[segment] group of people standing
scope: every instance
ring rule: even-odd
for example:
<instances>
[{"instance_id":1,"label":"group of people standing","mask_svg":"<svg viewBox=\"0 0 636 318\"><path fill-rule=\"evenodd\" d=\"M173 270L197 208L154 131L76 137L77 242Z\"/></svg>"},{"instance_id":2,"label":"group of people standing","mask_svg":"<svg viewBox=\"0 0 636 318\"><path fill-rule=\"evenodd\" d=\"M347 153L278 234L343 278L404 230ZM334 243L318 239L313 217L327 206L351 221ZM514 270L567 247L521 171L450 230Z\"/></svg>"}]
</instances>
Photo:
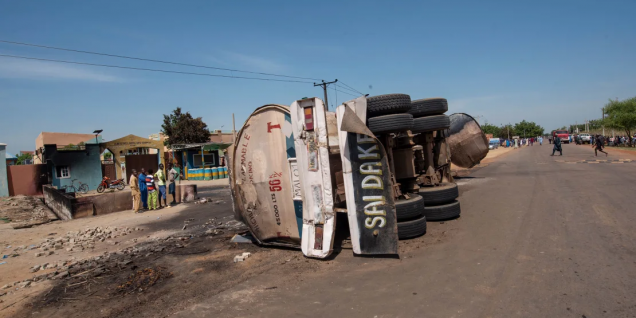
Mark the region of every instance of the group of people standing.
<instances>
[{"instance_id":1,"label":"group of people standing","mask_svg":"<svg viewBox=\"0 0 636 318\"><path fill-rule=\"evenodd\" d=\"M539 143L539 145L542 145L543 141L543 137L533 137L531 138L524 138L518 139L516 138L511 140L509 139L505 139L501 140L501 142L500 146L503 147L512 147L517 148L521 146L532 146L536 143Z\"/></svg>"},{"instance_id":2,"label":"group of people standing","mask_svg":"<svg viewBox=\"0 0 636 318\"><path fill-rule=\"evenodd\" d=\"M157 172L153 174L152 168L147 171L142 167L139 172L133 168L129 184L131 188L133 201L133 209L136 214L143 210L154 210L165 207L169 208L176 203L175 192L175 181L179 179L180 175L173 165L169 164L167 179L165 174L163 164L159 164L159 168ZM166 190L166 183L168 183L168 193L172 195L172 202L167 205ZM163 199L163 205L160 203Z\"/></svg>"}]
</instances>

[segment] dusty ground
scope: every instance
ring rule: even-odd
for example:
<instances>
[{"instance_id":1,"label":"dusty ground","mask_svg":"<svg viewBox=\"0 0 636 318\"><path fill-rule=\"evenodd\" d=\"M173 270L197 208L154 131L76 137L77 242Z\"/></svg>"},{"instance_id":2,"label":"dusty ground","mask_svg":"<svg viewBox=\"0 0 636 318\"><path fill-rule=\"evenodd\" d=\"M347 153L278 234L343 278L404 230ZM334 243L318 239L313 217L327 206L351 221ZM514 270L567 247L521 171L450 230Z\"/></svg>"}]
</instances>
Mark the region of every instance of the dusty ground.
<instances>
[{"instance_id":1,"label":"dusty ground","mask_svg":"<svg viewBox=\"0 0 636 318\"><path fill-rule=\"evenodd\" d=\"M636 159L634 155L609 153L616 161L597 161L590 148L564 144L564 157L550 157L551 146L542 145L511 151L471 171L469 176L458 178L463 217L452 221L429 223L426 236L400 243L400 259L355 257L349 249L337 249L331 259L323 261L305 259L298 250L268 248L228 242L233 233L210 234L209 218L231 220L231 206L226 188L207 192L226 204L191 205L139 215L106 216L82 221L117 226L141 226L145 231L135 231L124 237L119 248L146 249L141 252L123 254L132 261L97 266L102 272L98 274L78 272L77 277L45 281L0 297L0 315L8 317L299 317L587 317L633 317L636 310L636 234L632 229L636 222L631 195L625 193L635 182L636 163L619 159ZM41 234L61 226L59 232L79 227L68 225L78 221L42 225L34 229L12 230L12 239L19 240L17 233L39 230ZM232 263L232 257L243 252L251 252L253 256L241 263ZM184 221L193 218L192 230L180 231ZM126 287L127 282L138 283L142 290ZM6 229L0 229L0 239L7 240ZM346 218L338 218L339 227L346 227ZM95 247L113 250L112 246L97 243ZM86 257L101 254L101 250L88 253ZM24 267L40 261L33 257Z\"/></svg>"},{"instance_id":2,"label":"dusty ground","mask_svg":"<svg viewBox=\"0 0 636 318\"><path fill-rule=\"evenodd\" d=\"M39 198L35 197L19 195L21 196L8 197L0 199L0 224L10 223L13 228L26 227L46 223L53 220L57 220L57 218Z\"/></svg>"}]
</instances>

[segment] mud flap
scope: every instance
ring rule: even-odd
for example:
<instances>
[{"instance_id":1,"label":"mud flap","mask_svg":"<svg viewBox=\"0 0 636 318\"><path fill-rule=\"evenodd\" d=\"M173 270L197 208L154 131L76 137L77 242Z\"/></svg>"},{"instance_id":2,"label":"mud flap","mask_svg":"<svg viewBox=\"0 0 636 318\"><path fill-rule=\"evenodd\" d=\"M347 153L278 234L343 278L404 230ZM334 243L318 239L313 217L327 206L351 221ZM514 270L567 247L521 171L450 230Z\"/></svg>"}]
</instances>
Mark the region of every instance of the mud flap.
<instances>
[{"instance_id":1,"label":"mud flap","mask_svg":"<svg viewBox=\"0 0 636 318\"><path fill-rule=\"evenodd\" d=\"M398 254L398 244L397 221L387 154L382 144L366 126L366 97L360 97L337 107L340 151L343 165L343 173L348 217L352 244L354 253L359 254Z\"/></svg>"},{"instance_id":2,"label":"mud flap","mask_svg":"<svg viewBox=\"0 0 636 318\"><path fill-rule=\"evenodd\" d=\"M333 210L333 193L330 167L326 115L326 111L322 100L315 98L309 98L294 102L290 107L292 127L296 152L297 170L300 176L300 190L303 201L302 210L303 221L302 226L301 248L305 256L317 258L324 258L330 255L332 251L335 232L335 214Z\"/></svg>"}]
</instances>

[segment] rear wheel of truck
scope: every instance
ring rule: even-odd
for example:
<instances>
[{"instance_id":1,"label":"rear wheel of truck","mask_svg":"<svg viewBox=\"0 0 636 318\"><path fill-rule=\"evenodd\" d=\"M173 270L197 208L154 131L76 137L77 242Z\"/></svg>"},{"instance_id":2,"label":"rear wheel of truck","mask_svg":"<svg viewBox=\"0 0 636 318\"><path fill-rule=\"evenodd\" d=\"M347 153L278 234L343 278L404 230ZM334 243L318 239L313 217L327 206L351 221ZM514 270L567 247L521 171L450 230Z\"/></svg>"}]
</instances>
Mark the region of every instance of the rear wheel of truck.
<instances>
[{"instance_id":1,"label":"rear wheel of truck","mask_svg":"<svg viewBox=\"0 0 636 318\"><path fill-rule=\"evenodd\" d=\"M368 120L368 127L374 134L378 134L404 131L411 130L413 126L413 118L411 114L408 114L396 114L386 115L370 118Z\"/></svg>"},{"instance_id":2,"label":"rear wheel of truck","mask_svg":"<svg viewBox=\"0 0 636 318\"><path fill-rule=\"evenodd\" d=\"M409 95L405 94L387 94L385 95L381 95L369 97L367 99L367 117L371 118L372 117L389 114L404 113L411 109L411 99Z\"/></svg>"},{"instance_id":3,"label":"rear wheel of truck","mask_svg":"<svg viewBox=\"0 0 636 318\"><path fill-rule=\"evenodd\" d=\"M424 210L425 204L423 199L420 195L414 194L410 194L410 199L406 200L399 200L395 201L396 213L397 218L398 222L405 220L413 219L421 216Z\"/></svg>"},{"instance_id":4,"label":"rear wheel of truck","mask_svg":"<svg viewBox=\"0 0 636 318\"><path fill-rule=\"evenodd\" d=\"M431 186L421 187L419 190L419 195L423 197L424 202L427 206L431 206L443 204L451 202L455 200L459 195L458 188L457 184L453 183L442 183L438 186Z\"/></svg>"},{"instance_id":5,"label":"rear wheel of truck","mask_svg":"<svg viewBox=\"0 0 636 318\"><path fill-rule=\"evenodd\" d=\"M408 221L399 222L397 223L398 229L398 238L401 240L407 239L414 238L424 235L426 232L426 217L422 216L420 218Z\"/></svg>"},{"instance_id":6,"label":"rear wheel of truck","mask_svg":"<svg viewBox=\"0 0 636 318\"><path fill-rule=\"evenodd\" d=\"M450 126L450 121L448 116L444 115L436 115L432 116L428 116L413 119L413 126L412 133L418 133L429 132L439 130L448 129Z\"/></svg>"},{"instance_id":7,"label":"rear wheel of truck","mask_svg":"<svg viewBox=\"0 0 636 318\"><path fill-rule=\"evenodd\" d=\"M459 217L461 212L460 205L459 201L455 201L450 203L441 205L433 206L426 206L424 209L424 215L428 221L440 221L447 220Z\"/></svg>"},{"instance_id":8,"label":"rear wheel of truck","mask_svg":"<svg viewBox=\"0 0 636 318\"><path fill-rule=\"evenodd\" d=\"M408 112L416 118L425 116L436 115L444 114L448 109L448 101L444 98L429 98L423 99L415 100L411 102L411 108Z\"/></svg>"}]
</instances>

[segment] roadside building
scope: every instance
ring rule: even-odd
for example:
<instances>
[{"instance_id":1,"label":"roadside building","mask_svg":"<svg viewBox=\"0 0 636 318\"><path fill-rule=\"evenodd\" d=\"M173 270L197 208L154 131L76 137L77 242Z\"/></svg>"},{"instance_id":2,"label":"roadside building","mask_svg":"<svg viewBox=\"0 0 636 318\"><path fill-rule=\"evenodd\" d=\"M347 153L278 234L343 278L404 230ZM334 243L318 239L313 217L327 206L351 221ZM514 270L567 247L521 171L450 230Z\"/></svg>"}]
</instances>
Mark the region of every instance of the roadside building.
<instances>
[{"instance_id":1,"label":"roadside building","mask_svg":"<svg viewBox=\"0 0 636 318\"><path fill-rule=\"evenodd\" d=\"M18 164L17 163L17 157L10 153L6 152L5 154L6 160L6 165L10 166Z\"/></svg>"},{"instance_id":2,"label":"roadside building","mask_svg":"<svg viewBox=\"0 0 636 318\"><path fill-rule=\"evenodd\" d=\"M51 185L55 186L59 188L73 184L77 187L82 183L87 184L90 190L96 190L101 181L102 177L100 154L100 146L95 144L87 144L71 147L52 144L44 144L44 149L41 154L42 159L46 164L49 175Z\"/></svg>"},{"instance_id":3,"label":"roadside building","mask_svg":"<svg viewBox=\"0 0 636 318\"><path fill-rule=\"evenodd\" d=\"M208 142L206 143L197 143L172 145L173 153L173 162L177 162L184 170L184 178L199 180L213 178L205 174L213 172L207 169L226 167L224 150L228 148L233 143L229 142Z\"/></svg>"},{"instance_id":4,"label":"roadside building","mask_svg":"<svg viewBox=\"0 0 636 318\"><path fill-rule=\"evenodd\" d=\"M49 145L66 146L70 147L81 144L93 144L102 142L102 137L91 134L63 133L57 132L41 132L35 140L35 150L33 162L35 164L42 164L46 162L42 160L41 154L44 150L44 145Z\"/></svg>"},{"instance_id":5,"label":"roadside building","mask_svg":"<svg viewBox=\"0 0 636 318\"><path fill-rule=\"evenodd\" d=\"M113 179L119 179L123 178L126 182L130 179L132 169L141 169L141 168L157 170L158 164L164 162L164 147L163 142L133 135L129 135L124 137L100 144L100 154L107 150L113 154L112 159L112 164L106 162L102 165L103 175ZM152 154L151 150L158 150Z\"/></svg>"},{"instance_id":6,"label":"roadside building","mask_svg":"<svg viewBox=\"0 0 636 318\"><path fill-rule=\"evenodd\" d=\"M210 142L221 143L232 143L234 139L234 132L230 131L223 132L222 130L214 130L210 135Z\"/></svg>"}]
</instances>

